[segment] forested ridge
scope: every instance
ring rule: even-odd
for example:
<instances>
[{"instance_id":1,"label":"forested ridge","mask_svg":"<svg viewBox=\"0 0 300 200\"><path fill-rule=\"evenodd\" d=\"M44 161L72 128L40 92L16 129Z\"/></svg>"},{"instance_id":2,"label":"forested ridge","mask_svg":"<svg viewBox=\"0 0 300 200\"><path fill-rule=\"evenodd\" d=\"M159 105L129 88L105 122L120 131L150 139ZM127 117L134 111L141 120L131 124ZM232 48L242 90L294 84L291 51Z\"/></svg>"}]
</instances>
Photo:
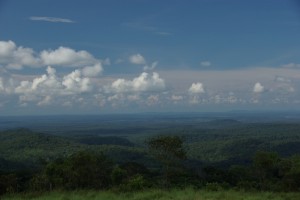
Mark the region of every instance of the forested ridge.
<instances>
[{"instance_id":1,"label":"forested ridge","mask_svg":"<svg viewBox=\"0 0 300 200\"><path fill-rule=\"evenodd\" d=\"M94 131L85 134L81 132L62 134L43 133L24 128L6 130L0 132L0 194L35 191L92 189L103 190L112 189L120 191L133 191L151 188L177 188L192 187L213 190L229 189L267 191L300 191L300 125L296 123L243 123L233 120L214 120L202 124L202 126L190 124L179 127L167 126L158 131L153 126L150 132L145 128L143 133L135 134L126 134L126 127L121 133L119 128L116 134L98 134Z\"/></svg>"}]
</instances>

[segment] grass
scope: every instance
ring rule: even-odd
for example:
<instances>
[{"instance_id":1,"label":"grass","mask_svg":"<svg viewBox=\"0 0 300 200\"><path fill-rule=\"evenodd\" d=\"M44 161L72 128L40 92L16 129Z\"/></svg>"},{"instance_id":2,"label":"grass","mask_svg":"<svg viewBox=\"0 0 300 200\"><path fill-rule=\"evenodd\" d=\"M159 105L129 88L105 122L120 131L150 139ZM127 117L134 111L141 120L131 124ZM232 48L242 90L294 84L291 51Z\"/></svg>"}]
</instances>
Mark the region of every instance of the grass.
<instances>
[{"instance_id":1,"label":"grass","mask_svg":"<svg viewBox=\"0 0 300 200\"><path fill-rule=\"evenodd\" d=\"M26 194L9 195L1 197L4 200L300 200L300 193L283 193L261 192L245 192L229 190L221 191L216 191L196 190L187 188L189 189L177 190L172 190L168 191L162 190L148 190L137 192L123 193L119 193L108 191L86 191L64 192L54 192L39 194L30 193Z\"/></svg>"}]
</instances>

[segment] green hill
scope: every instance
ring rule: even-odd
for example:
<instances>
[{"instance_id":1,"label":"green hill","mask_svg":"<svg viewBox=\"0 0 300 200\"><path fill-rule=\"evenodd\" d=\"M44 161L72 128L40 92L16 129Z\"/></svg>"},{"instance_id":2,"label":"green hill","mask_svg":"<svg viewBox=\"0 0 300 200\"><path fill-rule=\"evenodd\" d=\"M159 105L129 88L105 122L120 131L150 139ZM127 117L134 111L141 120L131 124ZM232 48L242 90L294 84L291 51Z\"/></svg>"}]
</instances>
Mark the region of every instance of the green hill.
<instances>
[{"instance_id":1,"label":"green hill","mask_svg":"<svg viewBox=\"0 0 300 200\"><path fill-rule=\"evenodd\" d=\"M91 150L97 152L107 154L112 159L117 162L144 159L144 152L138 148L134 148L132 143L125 139L120 137L105 137L89 136L65 137L54 135L34 132L28 129L17 129L13 130L9 130L0 132L0 170L10 170L23 168L25 167L30 168L35 167L44 162L50 161L60 157L66 157L81 150Z\"/></svg>"}]
</instances>

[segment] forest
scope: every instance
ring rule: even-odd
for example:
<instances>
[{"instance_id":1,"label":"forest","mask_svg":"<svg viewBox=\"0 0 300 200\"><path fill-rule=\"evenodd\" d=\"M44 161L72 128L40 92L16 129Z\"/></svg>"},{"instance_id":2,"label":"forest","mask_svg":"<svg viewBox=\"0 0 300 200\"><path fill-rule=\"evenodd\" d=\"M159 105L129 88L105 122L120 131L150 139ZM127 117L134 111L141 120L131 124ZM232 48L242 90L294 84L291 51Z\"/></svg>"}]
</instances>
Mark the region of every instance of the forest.
<instances>
[{"instance_id":1,"label":"forest","mask_svg":"<svg viewBox=\"0 0 300 200\"><path fill-rule=\"evenodd\" d=\"M271 118L257 119L251 115L243 118L239 116L223 116L219 117L191 115L186 116L162 115L133 116L126 116L94 117L90 116L62 120L58 117L45 117L38 120L14 118L0 118L0 194L5 196L10 195L43 194L48 192L97 191L110 191L118 193L136 193L162 189L163 191L186 190L196 194L198 190L204 190L208 192L232 191L245 193L262 192L298 193L300 189L300 121L283 118L277 119Z\"/></svg>"}]
</instances>

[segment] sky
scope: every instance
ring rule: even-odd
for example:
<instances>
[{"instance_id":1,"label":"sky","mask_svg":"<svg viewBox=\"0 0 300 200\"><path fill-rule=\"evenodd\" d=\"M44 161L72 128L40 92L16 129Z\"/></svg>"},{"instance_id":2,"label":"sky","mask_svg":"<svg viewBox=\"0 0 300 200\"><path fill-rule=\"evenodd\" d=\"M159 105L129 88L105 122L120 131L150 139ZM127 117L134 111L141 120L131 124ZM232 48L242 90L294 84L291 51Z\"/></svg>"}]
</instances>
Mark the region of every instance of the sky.
<instances>
[{"instance_id":1,"label":"sky","mask_svg":"<svg viewBox=\"0 0 300 200\"><path fill-rule=\"evenodd\" d=\"M0 0L0 115L71 114L134 113L143 112L217 112L221 111L244 110L276 111L281 110L300 110L300 1L294 0L125 0L119 0Z\"/></svg>"}]
</instances>

